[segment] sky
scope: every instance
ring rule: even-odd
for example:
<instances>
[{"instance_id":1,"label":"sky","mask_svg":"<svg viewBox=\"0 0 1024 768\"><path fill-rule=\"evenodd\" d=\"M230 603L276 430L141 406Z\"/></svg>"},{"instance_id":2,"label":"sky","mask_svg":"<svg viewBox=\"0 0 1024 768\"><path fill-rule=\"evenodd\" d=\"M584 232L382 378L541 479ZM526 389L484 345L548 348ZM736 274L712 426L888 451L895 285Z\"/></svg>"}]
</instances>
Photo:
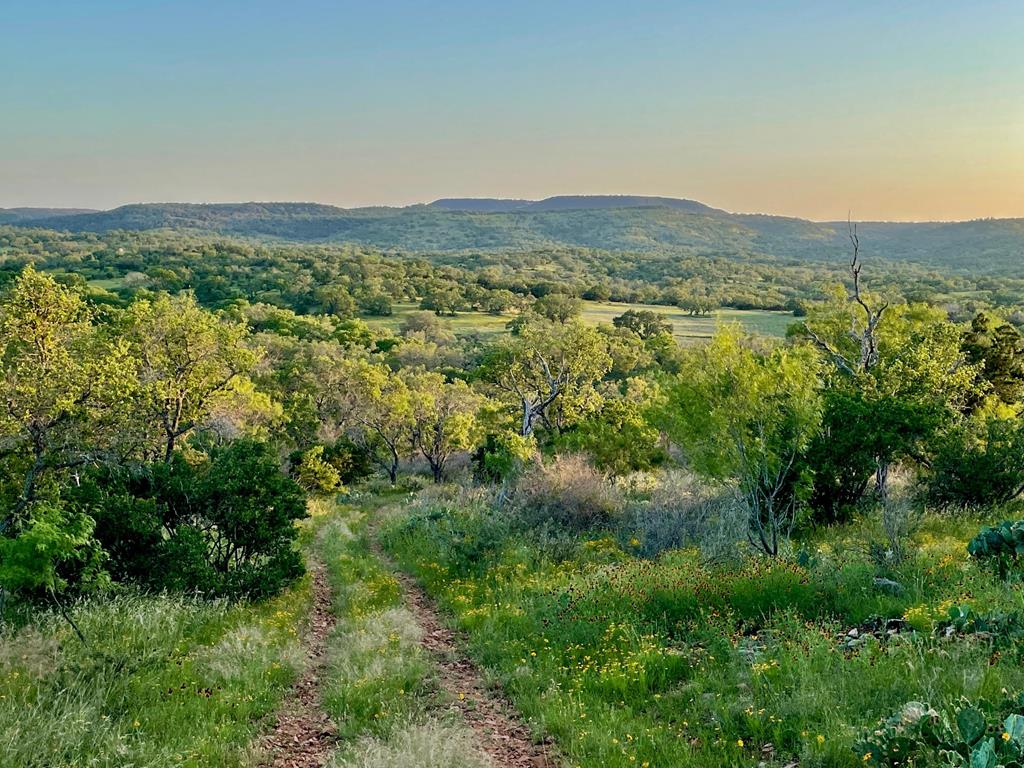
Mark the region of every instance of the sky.
<instances>
[{"instance_id":1,"label":"sky","mask_svg":"<svg viewBox=\"0 0 1024 768\"><path fill-rule=\"evenodd\" d=\"M538 198L559 194L646 194L692 198L724 209L822 219L946 220L1024 215L1024 1L843 1L605 2L601 0L388 2L225 0L0 0L0 206L109 207L132 202L313 201L346 206L411 204L451 196Z\"/></svg>"}]
</instances>

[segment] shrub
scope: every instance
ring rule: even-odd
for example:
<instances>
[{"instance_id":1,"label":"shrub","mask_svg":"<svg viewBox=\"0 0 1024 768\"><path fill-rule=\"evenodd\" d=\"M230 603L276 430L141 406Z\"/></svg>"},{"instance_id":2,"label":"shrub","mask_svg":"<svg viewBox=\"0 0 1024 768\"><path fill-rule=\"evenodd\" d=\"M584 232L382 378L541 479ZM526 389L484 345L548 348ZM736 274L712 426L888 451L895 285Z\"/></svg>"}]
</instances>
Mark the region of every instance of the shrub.
<instances>
[{"instance_id":1,"label":"shrub","mask_svg":"<svg viewBox=\"0 0 1024 768\"><path fill-rule=\"evenodd\" d=\"M32 504L14 529L15 538L0 533L0 612L3 608L4 592L8 591L32 598L59 593L71 587L82 590L102 582L102 554L94 536L94 523L87 515L56 502L45 501Z\"/></svg>"},{"instance_id":2,"label":"shrub","mask_svg":"<svg viewBox=\"0 0 1024 768\"><path fill-rule=\"evenodd\" d=\"M652 493L649 502L635 507L630 531L639 543L638 555L651 558L665 551L691 545L698 546L706 560L720 562L734 559L739 556L738 542L745 538L747 518L746 511L731 494L714 493L691 476L678 472L668 472Z\"/></svg>"},{"instance_id":3,"label":"shrub","mask_svg":"<svg viewBox=\"0 0 1024 768\"><path fill-rule=\"evenodd\" d=\"M487 435L485 442L472 454L472 462L475 476L480 480L494 482L503 482L515 477L537 452L536 442L532 436L525 437L508 432L504 433Z\"/></svg>"},{"instance_id":4,"label":"shrub","mask_svg":"<svg viewBox=\"0 0 1024 768\"><path fill-rule=\"evenodd\" d=\"M194 467L176 453L171 462L145 466L132 473L106 471L87 479L75 493L75 502L96 520L96 536L108 554L110 572L117 578L134 580L148 587L235 597L261 597L276 593L303 573L301 558L292 546L297 533L294 522L306 515L304 494L298 484L280 472L275 452L266 444L242 439L215 450L209 459Z\"/></svg>"},{"instance_id":5,"label":"shrub","mask_svg":"<svg viewBox=\"0 0 1024 768\"><path fill-rule=\"evenodd\" d=\"M659 444L660 435L657 429L645 419L640 405L633 401L622 399L609 399L602 406L600 412L583 420L558 437L555 444L557 449L567 452L578 452L588 454L598 468L618 474L647 469L663 463L666 454Z\"/></svg>"},{"instance_id":6,"label":"shrub","mask_svg":"<svg viewBox=\"0 0 1024 768\"><path fill-rule=\"evenodd\" d=\"M1001 578L1007 578L1012 570L1018 569L1024 556L1024 521L1004 521L995 526L983 528L968 545L968 553L977 560L994 564Z\"/></svg>"},{"instance_id":7,"label":"shrub","mask_svg":"<svg viewBox=\"0 0 1024 768\"><path fill-rule=\"evenodd\" d=\"M582 456L576 454L558 455L548 462L538 459L520 476L514 491L513 504L523 521L531 525L542 525L548 523L578 531L608 526L623 510L623 500L620 492Z\"/></svg>"},{"instance_id":8,"label":"shrub","mask_svg":"<svg viewBox=\"0 0 1024 768\"><path fill-rule=\"evenodd\" d=\"M348 438L343 436L332 444L324 447L323 458L326 462L336 469L342 484L349 484L357 480L371 476L374 472L373 460L369 450Z\"/></svg>"},{"instance_id":9,"label":"shrub","mask_svg":"<svg viewBox=\"0 0 1024 768\"><path fill-rule=\"evenodd\" d=\"M932 463L932 472L927 485L928 499L939 506L975 508L1004 503L1016 497L1024 486L1024 422L1017 420L997 420L989 421L981 433L964 428L953 430L938 444Z\"/></svg>"},{"instance_id":10,"label":"shrub","mask_svg":"<svg viewBox=\"0 0 1024 768\"><path fill-rule=\"evenodd\" d=\"M336 467L324 459L324 446L318 445L301 453L293 465L293 473L298 483L307 491L317 493L329 493L338 489L341 485L341 479L340 474Z\"/></svg>"},{"instance_id":11,"label":"shrub","mask_svg":"<svg viewBox=\"0 0 1024 768\"><path fill-rule=\"evenodd\" d=\"M924 511L923 507L908 497L902 496L888 496L882 501L880 513L882 530L885 536L884 545L874 544L871 548L872 558L878 566L885 568L897 565L903 562L908 556L911 538L920 526Z\"/></svg>"}]
</instances>

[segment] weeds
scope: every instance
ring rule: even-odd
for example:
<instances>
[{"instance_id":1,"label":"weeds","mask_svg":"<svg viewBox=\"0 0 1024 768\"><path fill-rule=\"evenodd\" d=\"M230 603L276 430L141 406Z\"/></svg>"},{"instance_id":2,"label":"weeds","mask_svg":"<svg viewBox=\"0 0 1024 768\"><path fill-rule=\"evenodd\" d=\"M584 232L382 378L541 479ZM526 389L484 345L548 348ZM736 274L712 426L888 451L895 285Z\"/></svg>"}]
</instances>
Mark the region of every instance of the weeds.
<instances>
[{"instance_id":1,"label":"weeds","mask_svg":"<svg viewBox=\"0 0 1024 768\"><path fill-rule=\"evenodd\" d=\"M241 763L249 753L247 747L295 675L299 657L294 628L305 614L309 596L308 583L304 582L262 606L238 606L179 597L127 594L102 601L84 602L74 607L74 618L90 641L81 644L61 617L48 612L34 617L32 625L0 638L0 753L3 764L21 768L73 766L221 766Z\"/></svg>"},{"instance_id":2,"label":"weeds","mask_svg":"<svg viewBox=\"0 0 1024 768\"><path fill-rule=\"evenodd\" d=\"M904 590L895 595L876 588L876 568L858 541L871 534L849 528L830 530L800 543L810 553L804 564L753 557L712 565L692 550L665 550L655 561L638 559L639 543L581 535L570 558L548 552L537 537L524 536L517 528L491 529L491 512L481 506L423 505L405 517L393 520L384 534L385 545L417 576L468 633L474 656L502 683L524 715L541 723L574 765L691 767L755 765L852 766L864 763L851 747L865 730L910 699L944 702L998 697L1001 690L1024 690L1024 672L1013 653L1002 653L983 637L945 637L932 631L949 604L970 601L978 610L1022 611L1024 595L969 560L961 533L971 529L926 517L915 531L903 531L908 543L902 561L890 567ZM874 617L895 620L922 604L933 616L926 629L847 643L848 632Z\"/></svg>"}]
</instances>

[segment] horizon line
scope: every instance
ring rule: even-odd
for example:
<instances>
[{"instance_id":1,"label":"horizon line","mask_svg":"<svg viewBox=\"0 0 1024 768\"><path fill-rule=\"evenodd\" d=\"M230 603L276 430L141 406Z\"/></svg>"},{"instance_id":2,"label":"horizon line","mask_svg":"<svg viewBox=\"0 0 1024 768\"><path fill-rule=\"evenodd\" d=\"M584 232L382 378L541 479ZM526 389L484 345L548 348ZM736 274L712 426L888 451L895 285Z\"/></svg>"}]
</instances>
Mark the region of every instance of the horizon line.
<instances>
[{"instance_id":1,"label":"horizon line","mask_svg":"<svg viewBox=\"0 0 1024 768\"><path fill-rule=\"evenodd\" d=\"M722 213L735 216L761 216L775 218L794 219L821 224L843 223L851 219L854 223L873 224L951 224L984 221L1012 221L1024 219L1024 214L1017 216L979 216L964 218L938 219L901 218L885 219L881 218L861 219L845 217L839 218L810 218L793 214L771 213L755 211L736 211L718 207L695 198L664 195L628 193L591 193L581 194L561 193L540 198L448 195L436 198L428 202L415 202L402 205L381 203L348 206L314 200L251 199L247 200L161 200L124 202L108 208L98 208L80 205L39 205L25 204L0 206L0 211L15 210L78 211L73 215L86 215L111 212L130 206L190 205L199 206L258 205L319 205L345 211L384 209L399 211L417 207L429 207L446 200L478 201L489 200L504 202L536 203L561 198L648 198L693 203L707 207L710 213ZM449 211L451 212L491 214L508 213L504 211ZM630 208L659 207L654 203L650 206L623 206ZM0 226L9 226L14 222L0 222Z\"/></svg>"}]
</instances>

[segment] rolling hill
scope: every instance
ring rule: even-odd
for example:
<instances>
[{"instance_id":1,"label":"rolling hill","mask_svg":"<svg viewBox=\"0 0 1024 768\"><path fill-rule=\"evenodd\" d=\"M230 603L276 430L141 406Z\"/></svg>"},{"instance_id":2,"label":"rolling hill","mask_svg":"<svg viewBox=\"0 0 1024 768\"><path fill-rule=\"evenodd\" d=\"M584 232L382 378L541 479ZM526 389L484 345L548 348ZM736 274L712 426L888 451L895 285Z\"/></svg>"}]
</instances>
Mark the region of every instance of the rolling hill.
<instances>
[{"instance_id":1,"label":"rolling hill","mask_svg":"<svg viewBox=\"0 0 1024 768\"><path fill-rule=\"evenodd\" d=\"M842 259L848 251L846 222L814 222L790 217L730 213L690 200L635 196L561 196L539 201L487 199L448 199L402 208L375 207L348 209L314 203L132 204L106 211L40 211L38 216L25 213L23 208L0 212L0 223L70 231L91 231L173 229L302 242L351 243L404 252L484 252L554 248L585 248L634 253L656 252L713 257L766 257L783 260L814 261ZM865 254L945 268L1000 274L1024 274L1024 218L942 223L861 223L860 228Z\"/></svg>"},{"instance_id":2,"label":"rolling hill","mask_svg":"<svg viewBox=\"0 0 1024 768\"><path fill-rule=\"evenodd\" d=\"M94 209L70 208L48 208L26 207L4 209L0 208L0 224L5 224L42 219L55 219L63 217L98 212Z\"/></svg>"}]
</instances>

